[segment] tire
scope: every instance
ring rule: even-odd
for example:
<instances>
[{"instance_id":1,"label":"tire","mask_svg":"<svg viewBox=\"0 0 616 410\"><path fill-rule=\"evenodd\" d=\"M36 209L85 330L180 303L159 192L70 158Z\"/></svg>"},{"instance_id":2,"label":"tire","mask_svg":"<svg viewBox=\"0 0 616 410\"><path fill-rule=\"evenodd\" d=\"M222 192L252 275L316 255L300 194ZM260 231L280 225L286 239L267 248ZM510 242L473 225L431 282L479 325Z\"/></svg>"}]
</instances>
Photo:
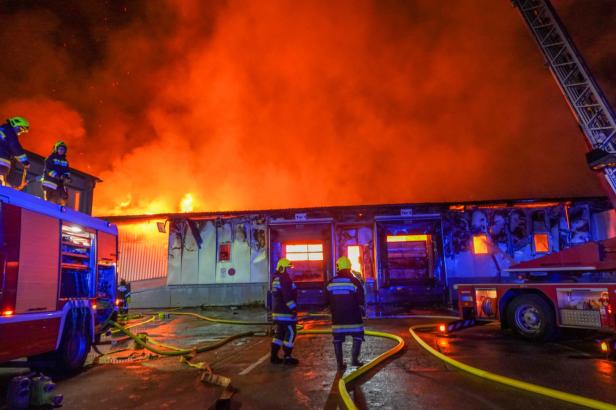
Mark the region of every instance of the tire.
<instances>
[{"instance_id":1,"label":"tire","mask_svg":"<svg viewBox=\"0 0 616 410\"><path fill-rule=\"evenodd\" d=\"M59 349L55 354L57 368L63 373L72 373L81 369L91 349L91 342L89 324L89 316L84 318L80 318L76 323L71 320L66 323ZM88 326L83 325L88 323Z\"/></svg>"},{"instance_id":2,"label":"tire","mask_svg":"<svg viewBox=\"0 0 616 410\"><path fill-rule=\"evenodd\" d=\"M547 341L553 339L556 335L557 331L554 310L544 298L535 294L523 294L514 298L508 305L506 314L508 323L515 333L525 339L533 341Z\"/></svg>"},{"instance_id":3,"label":"tire","mask_svg":"<svg viewBox=\"0 0 616 410\"><path fill-rule=\"evenodd\" d=\"M28 358L29 366L31 370L58 375L69 375L78 371L83 365L91 349L90 326L90 319L87 313L81 310L75 315L70 312L67 317L63 331L59 349L55 351L34 356Z\"/></svg>"}]
</instances>

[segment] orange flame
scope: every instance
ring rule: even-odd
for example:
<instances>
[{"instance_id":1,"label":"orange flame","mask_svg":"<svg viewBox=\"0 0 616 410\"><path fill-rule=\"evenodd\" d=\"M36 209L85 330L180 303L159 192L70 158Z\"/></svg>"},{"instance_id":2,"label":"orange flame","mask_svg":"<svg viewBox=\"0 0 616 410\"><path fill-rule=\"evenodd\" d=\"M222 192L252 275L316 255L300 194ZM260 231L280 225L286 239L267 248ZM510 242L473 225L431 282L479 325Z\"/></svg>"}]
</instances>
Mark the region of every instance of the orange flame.
<instances>
[{"instance_id":1,"label":"orange flame","mask_svg":"<svg viewBox=\"0 0 616 410\"><path fill-rule=\"evenodd\" d=\"M110 7L83 7L85 31L106 35L72 37L60 12L24 7L0 33L9 65L1 68L0 111L4 116L23 115L32 126L22 145L42 155L48 155L56 139L67 141L70 165L104 180L96 186L94 209L96 215L154 214L179 211L186 191L194 194L193 210L206 211L262 209L380 203L471 201L482 199L603 195L584 159L584 143L553 80L546 74L539 53L518 12L506 2L485 2L486 8L469 8L466 2L388 2L349 0L333 2L245 1L216 6L199 0L170 0L159 2L127 2L128 11L116 16ZM587 53L591 67L607 66L608 52ZM88 37L98 39L89 47Z\"/></svg>"},{"instance_id":2,"label":"orange flame","mask_svg":"<svg viewBox=\"0 0 616 410\"><path fill-rule=\"evenodd\" d=\"M192 212L194 209L194 199L192 194L190 193L186 193L180 202L180 211L183 212Z\"/></svg>"}]
</instances>

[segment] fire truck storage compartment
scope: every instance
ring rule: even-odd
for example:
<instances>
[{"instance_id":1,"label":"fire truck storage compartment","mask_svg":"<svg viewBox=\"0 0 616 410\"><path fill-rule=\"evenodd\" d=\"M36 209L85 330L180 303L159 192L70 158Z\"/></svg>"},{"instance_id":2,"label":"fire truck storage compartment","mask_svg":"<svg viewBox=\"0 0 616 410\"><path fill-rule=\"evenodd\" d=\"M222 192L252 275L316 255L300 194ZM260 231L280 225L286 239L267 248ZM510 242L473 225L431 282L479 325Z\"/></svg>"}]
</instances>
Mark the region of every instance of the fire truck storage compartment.
<instances>
[{"instance_id":1,"label":"fire truck storage compartment","mask_svg":"<svg viewBox=\"0 0 616 410\"><path fill-rule=\"evenodd\" d=\"M443 294L443 287L439 284L441 273L443 269L441 243L441 228L440 219L416 220L391 220L381 221L377 219L378 275L379 298L382 303L399 303L404 304L421 303L440 300Z\"/></svg>"},{"instance_id":2,"label":"fire truck storage compartment","mask_svg":"<svg viewBox=\"0 0 616 410\"><path fill-rule=\"evenodd\" d=\"M575 288L561 288L557 290L557 299L561 325L569 327L600 328L607 324L607 307L609 295L607 288L599 289L595 288L591 289Z\"/></svg>"},{"instance_id":3,"label":"fire truck storage compartment","mask_svg":"<svg viewBox=\"0 0 616 410\"><path fill-rule=\"evenodd\" d=\"M290 224L270 225L270 253L271 272L274 272L279 259L285 257L291 260L294 267L291 271L291 276L298 289L298 305L324 305L324 285L331 277L331 247L332 227L331 223L292 223Z\"/></svg>"},{"instance_id":4,"label":"fire truck storage compartment","mask_svg":"<svg viewBox=\"0 0 616 410\"><path fill-rule=\"evenodd\" d=\"M97 324L102 323L113 313L115 305L116 293L116 276L117 254L117 245L115 236L102 232L97 232L98 245L97 260L97 271L96 302L97 306L96 317Z\"/></svg>"},{"instance_id":5,"label":"fire truck storage compartment","mask_svg":"<svg viewBox=\"0 0 616 410\"><path fill-rule=\"evenodd\" d=\"M18 279L15 313L26 313L52 311L56 309L58 282L59 233L60 227L57 219L21 208L20 235L20 244L29 244L29 246L19 246Z\"/></svg>"},{"instance_id":6,"label":"fire truck storage compartment","mask_svg":"<svg viewBox=\"0 0 616 410\"><path fill-rule=\"evenodd\" d=\"M475 288L475 306L477 314L477 319L488 319L492 320L496 319L497 315L497 292L496 288Z\"/></svg>"},{"instance_id":7,"label":"fire truck storage compartment","mask_svg":"<svg viewBox=\"0 0 616 410\"><path fill-rule=\"evenodd\" d=\"M61 279L60 298L95 298L94 289L94 245L95 235L87 231L76 225L66 223L62 226L61 249Z\"/></svg>"}]
</instances>

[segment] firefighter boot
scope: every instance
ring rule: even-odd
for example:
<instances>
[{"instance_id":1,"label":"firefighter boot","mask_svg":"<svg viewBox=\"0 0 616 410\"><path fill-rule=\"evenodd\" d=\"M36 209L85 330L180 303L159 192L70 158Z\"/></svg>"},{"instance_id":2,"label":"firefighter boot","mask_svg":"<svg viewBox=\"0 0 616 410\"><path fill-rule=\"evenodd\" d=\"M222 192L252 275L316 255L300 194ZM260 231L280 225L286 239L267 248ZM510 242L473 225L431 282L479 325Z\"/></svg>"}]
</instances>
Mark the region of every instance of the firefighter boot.
<instances>
[{"instance_id":1,"label":"firefighter boot","mask_svg":"<svg viewBox=\"0 0 616 410\"><path fill-rule=\"evenodd\" d=\"M283 360L278 357L278 353L280 349L280 345L273 343L272 342L271 349L271 353L270 362L274 364L279 364L283 362Z\"/></svg>"},{"instance_id":2,"label":"firefighter boot","mask_svg":"<svg viewBox=\"0 0 616 410\"><path fill-rule=\"evenodd\" d=\"M299 364L299 360L291 356L292 350L291 348L283 347L284 354L284 358L283 361L285 365L297 365Z\"/></svg>"},{"instance_id":3,"label":"firefighter boot","mask_svg":"<svg viewBox=\"0 0 616 410\"><path fill-rule=\"evenodd\" d=\"M361 350L362 340L360 339L355 339L354 337L352 347L352 365L355 366L359 367L363 365L363 362L359 361L359 358Z\"/></svg>"},{"instance_id":4,"label":"firefighter boot","mask_svg":"<svg viewBox=\"0 0 616 410\"><path fill-rule=\"evenodd\" d=\"M344 363L343 356L343 350L342 343L340 342L334 342L334 350L336 358L337 365L338 371L342 371L346 368L346 364Z\"/></svg>"}]
</instances>

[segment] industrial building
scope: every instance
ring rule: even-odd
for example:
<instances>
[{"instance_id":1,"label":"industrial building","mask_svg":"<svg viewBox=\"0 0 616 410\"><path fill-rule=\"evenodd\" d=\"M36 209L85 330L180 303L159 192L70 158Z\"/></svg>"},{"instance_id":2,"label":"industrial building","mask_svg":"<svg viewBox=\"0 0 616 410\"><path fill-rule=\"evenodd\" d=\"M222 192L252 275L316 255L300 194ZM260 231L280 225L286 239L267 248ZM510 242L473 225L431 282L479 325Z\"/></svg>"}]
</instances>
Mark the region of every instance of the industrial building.
<instances>
[{"instance_id":1,"label":"industrial building","mask_svg":"<svg viewBox=\"0 0 616 410\"><path fill-rule=\"evenodd\" d=\"M118 225L120 245L120 276L133 283L133 307L263 304L266 299L270 273L280 257L287 257L294 262L294 279L299 289L299 304L308 307L322 304L324 284L333 276L335 258L346 254L365 282L368 301L372 306L400 305L423 306L453 303L453 286L458 283L486 283L518 280L506 270L511 265L590 241L614 237L615 213L605 198L561 198L563 199L489 201L473 203L440 203L328 207L261 211L190 213L111 217L107 218ZM545 272L534 272L532 280L545 281L561 280Z\"/></svg>"}]
</instances>

